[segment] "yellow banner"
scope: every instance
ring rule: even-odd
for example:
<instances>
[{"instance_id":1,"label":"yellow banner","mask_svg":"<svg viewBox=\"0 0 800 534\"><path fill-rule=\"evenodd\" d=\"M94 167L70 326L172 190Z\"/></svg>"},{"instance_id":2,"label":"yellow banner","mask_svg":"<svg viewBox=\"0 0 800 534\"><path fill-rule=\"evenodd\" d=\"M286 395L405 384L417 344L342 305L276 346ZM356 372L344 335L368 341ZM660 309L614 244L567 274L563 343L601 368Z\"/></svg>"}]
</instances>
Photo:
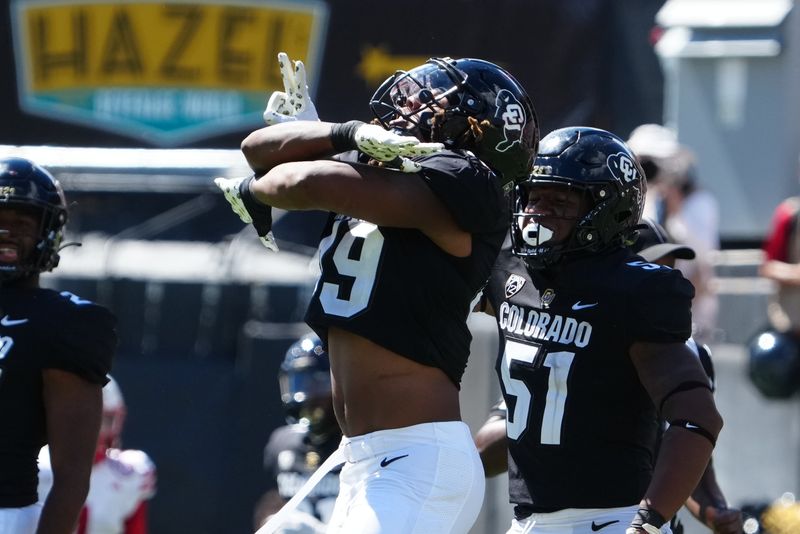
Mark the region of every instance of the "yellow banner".
<instances>
[{"instance_id":1,"label":"yellow banner","mask_svg":"<svg viewBox=\"0 0 800 534\"><path fill-rule=\"evenodd\" d=\"M276 4L237 2L144 2L134 1L33 4L22 4L15 21L21 29L21 52L27 67L27 87L36 93L93 87L171 87L267 91L283 89L276 58L278 51L286 51L291 59L304 59L312 72L314 46L318 44L320 19L312 5L283 3Z\"/></svg>"}]
</instances>

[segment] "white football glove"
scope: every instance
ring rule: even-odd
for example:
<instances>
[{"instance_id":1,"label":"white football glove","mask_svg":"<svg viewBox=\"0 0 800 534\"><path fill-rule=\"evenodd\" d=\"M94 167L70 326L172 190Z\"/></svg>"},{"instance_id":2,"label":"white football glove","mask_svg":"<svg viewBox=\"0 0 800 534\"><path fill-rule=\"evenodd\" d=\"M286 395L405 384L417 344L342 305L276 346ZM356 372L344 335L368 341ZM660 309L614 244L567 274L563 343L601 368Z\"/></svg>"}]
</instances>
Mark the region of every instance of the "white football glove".
<instances>
[{"instance_id":1,"label":"white football glove","mask_svg":"<svg viewBox=\"0 0 800 534\"><path fill-rule=\"evenodd\" d=\"M354 134L354 139L359 151L378 161L385 162L394 162L402 172L414 173L421 170L422 166L408 158L410 157L427 155L439 152L445 147L442 143L425 143L414 137L402 135L386 130L380 126L372 124L365 124L357 129Z\"/></svg>"},{"instance_id":2,"label":"white football glove","mask_svg":"<svg viewBox=\"0 0 800 534\"><path fill-rule=\"evenodd\" d=\"M221 189L225 197L232 209L244 223L253 224L256 229L262 244L267 248L275 252L279 250L271 230L271 208L268 206L263 206L264 210L262 211L259 206L258 212L255 217L257 219L254 223L254 217L248 210L242 198L240 191L240 185L249 177L227 179L219 177L214 179L214 183Z\"/></svg>"},{"instance_id":3,"label":"white football glove","mask_svg":"<svg viewBox=\"0 0 800 534\"><path fill-rule=\"evenodd\" d=\"M263 115L263 119L268 126L280 123L301 120L318 121L319 119L317 111L310 97L307 84L305 67L302 61L291 61L286 53L280 52L278 56L278 60L285 91L274 91L270 97Z\"/></svg>"}]
</instances>

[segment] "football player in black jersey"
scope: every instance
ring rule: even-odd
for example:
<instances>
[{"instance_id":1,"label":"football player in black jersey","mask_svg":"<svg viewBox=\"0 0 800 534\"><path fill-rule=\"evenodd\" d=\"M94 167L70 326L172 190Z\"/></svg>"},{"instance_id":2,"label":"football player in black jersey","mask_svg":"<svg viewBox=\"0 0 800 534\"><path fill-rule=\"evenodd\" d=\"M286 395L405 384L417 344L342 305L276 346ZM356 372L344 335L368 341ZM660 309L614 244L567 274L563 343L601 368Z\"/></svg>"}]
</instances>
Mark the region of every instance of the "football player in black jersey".
<instances>
[{"instance_id":1,"label":"football player in black jersey","mask_svg":"<svg viewBox=\"0 0 800 534\"><path fill-rule=\"evenodd\" d=\"M716 479L712 461L710 460L697 487L685 504L692 515L716 534L741 534L743 526L742 514L740 510L728 507L726 499ZM630 248L648 262L674 268L676 259L692 260L695 256L694 250L687 246L674 243L664 228L654 221L647 219L643 219L637 238ZM487 476L494 476L507 470L506 404L502 401L493 407L486 422L476 434L476 441ZM715 387L713 363L707 346L698 344L690 337L686 343L699 360L710 381L713 391ZM683 527L675 516L670 525L674 534L683 532Z\"/></svg>"},{"instance_id":2,"label":"football player in black jersey","mask_svg":"<svg viewBox=\"0 0 800 534\"><path fill-rule=\"evenodd\" d=\"M333 412L329 360L327 352L316 334L310 332L296 341L287 351L279 373L279 382L282 401L288 424L273 430L264 452L264 466L272 487L262 498L256 510L256 523L259 528L271 514L275 512L297 492L324 460L337 449L342 435ZM327 474L300 505L297 512L287 523L293 523L296 530L301 526L312 532L323 532L329 520L339 487L337 470Z\"/></svg>"},{"instance_id":3,"label":"football player in black jersey","mask_svg":"<svg viewBox=\"0 0 800 534\"><path fill-rule=\"evenodd\" d=\"M431 533L467 532L477 517L483 499L484 475L468 427L461 421L458 392L472 339L466 323L472 300L485 283L503 241L509 219L506 192L529 173L538 140L536 118L528 95L514 78L495 64L476 59L433 58L421 66L389 77L376 92L370 104L379 124L354 121L342 124L290 119L251 133L241 147L256 176L240 182L217 180L237 214L254 223L260 236L268 235L270 206L293 210L322 209L332 213L319 247L321 273L305 318L330 352L335 414L345 437L339 450L347 461L340 474L340 490L329 528L329 533ZM306 96L298 89L289 84L288 99ZM292 109L307 109L300 98Z\"/></svg>"},{"instance_id":4,"label":"football player in black jersey","mask_svg":"<svg viewBox=\"0 0 800 534\"><path fill-rule=\"evenodd\" d=\"M61 186L47 170L21 157L0 159L0 534L66 533L72 533L89 488L89 480L102 414L102 387L106 382L116 344L115 319L107 309L67 292L59 292L39 287L39 274L57 267L67 209ZM44 444L49 444L54 479L52 489L43 506L37 503L37 455Z\"/></svg>"},{"instance_id":5,"label":"football player in black jersey","mask_svg":"<svg viewBox=\"0 0 800 534\"><path fill-rule=\"evenodd\" d=\"M530 179L514 188L510 246L501 252L479 307L496 316L503 346L496 367L508 413L507 425L510 498L516 509L510 533L551 534L570 528L572 533L668 533L668 522L698 484L722 425L705 372L685 343L691 332L690 305L694 290L678 271L645 261L625 246L633 237L640 216L646 188L643 173L623 141L607 131L576 126L552 132L542 140ZM656 461L655 452L661 419L669 422Z\"/></svg>"}]
</instances>

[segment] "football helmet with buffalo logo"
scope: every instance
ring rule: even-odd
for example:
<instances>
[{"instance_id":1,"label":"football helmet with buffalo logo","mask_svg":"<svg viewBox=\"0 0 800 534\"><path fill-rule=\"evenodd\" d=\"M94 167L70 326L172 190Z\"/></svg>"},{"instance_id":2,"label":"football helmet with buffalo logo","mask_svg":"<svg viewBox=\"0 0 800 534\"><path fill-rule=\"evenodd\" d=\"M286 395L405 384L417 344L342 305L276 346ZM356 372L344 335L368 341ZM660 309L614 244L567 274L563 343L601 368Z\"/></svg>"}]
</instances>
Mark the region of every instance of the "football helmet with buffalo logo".
<instances>
[{"instance_id":1,"label":"football helmet with buffalo logo","mask_svg":"<svg viewBox=\"0 0 800 534\"><path fill-rule=\"evenodd\" d=\"M632 239L642 212L646 190L645 176L633 153L619 137L604 130L587 127L569 127L553 131L542 139L532 172L528 180L517 185L512 195L512 216L511 233L513 252L524 259L530 269L543 269L558 263L564 256L598 252L624 243ZM552 230L539 223L542 216L525 212L530 192L541 186L560 186L580 193L588 211L563 218L577 220L575 227L568 238L554 242Z\"/></svg>"},{"instance_id":2,"label":"football helmet with buffalo logo","mask_svg":"<svg viewBox=\"0 0 800 534\"><path fill-rule=\"evenodd\" d=\"M408 71L398 71L380 86L371 99L370 106L375 116L385 128L411 133L427 142L442 142L447 149L463 149L471 151L496 172L504 186L527 177L536 153L539 137L538 119L531 101L523 87L506 71L493 63L479 59L438 57Z\"/></svg>"},{"instance_id":3,"label":"football helmet with buffalo logo","mask_svg":"<svg viewBox=\"0 0 800 534\"><path fill-rule=\"evenodd\" d=\"M0 263L0 281L23 278L35 273L50 271L59 264L59 250L67 217L66 201L60 184L48 171L28 159L16 157L0 158L0 209L6 208L28 210L36 214L40 221L35 248L28 256L12 263ZM8 238L9 230L0 228L0 244L6 239L14 239L13 235Z\"/></svg>"}]
</instances>

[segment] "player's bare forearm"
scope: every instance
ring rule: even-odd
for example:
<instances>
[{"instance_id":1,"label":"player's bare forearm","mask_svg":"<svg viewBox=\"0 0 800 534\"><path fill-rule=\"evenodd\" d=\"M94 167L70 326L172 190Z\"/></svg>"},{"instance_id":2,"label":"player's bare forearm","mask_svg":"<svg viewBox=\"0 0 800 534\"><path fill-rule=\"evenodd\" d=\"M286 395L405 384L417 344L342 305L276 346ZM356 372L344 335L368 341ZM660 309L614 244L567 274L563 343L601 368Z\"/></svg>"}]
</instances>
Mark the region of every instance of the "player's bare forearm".
<instances>
[{"instance_id":1,"label":"player's bare forearm","mask_svg":"<svg viewBox=\"0 0 800 534\"><path fill-rule=\"evenodd\" d=\"M71 534L74 530L81 509L88 493L88 476L84 484L81 480L71 481L66 481L60 484L55 482L44 504L36 534Z\"/></svg>"},{"instance_id":2,"label":"player's bare forearm","mask_svg":"<svg viewBox=\"0 0 800 534\"><path fill-rule=\"evenodd\" d=\"M484 424L476 434L474 440L480 455L486 477L492 477L505 472L508 470L508 450L505 418L493 417Z\"/></svg>"},{"instance_id":3,"label":"player's bare forearm","mask_svg":"<svg viewBox=\"0 0 800 534\"><path fill-rule=\"evenodd\" d=\"M800 264L788 263L776 260L767 260L760 268L759 272L762 276L770 279L782 285L793 286L800 286Z\"/></svg>"},{"instance_id":4,"label":"player's bare forearm","mask_svg":"<svg viewBox=\"0 0 800 534\"><path fill-rule=\"evenodd\" d=\"M702 436L680 429L675 429L666 433L659 451L652 480L643 500L649 508L653 508L667 519L675 515L697 485L711 456L712 446L710 442Z\"/></svg>"},{"instance_id":5,"label":"player's bare forearm","mask_svg":"<svg viewBox=\"0 0 800 534\"><path fill-rule=\"evenodd\" d=\"M332 156L335 152L330 140L331 123L315 121L298 121L289 123L278 124L257 130L248 135L241 143L241 149L250 166L257 175L262 175L279 164L298 161L307 161L326 158Z\"/></svg>"}]
</instances>

